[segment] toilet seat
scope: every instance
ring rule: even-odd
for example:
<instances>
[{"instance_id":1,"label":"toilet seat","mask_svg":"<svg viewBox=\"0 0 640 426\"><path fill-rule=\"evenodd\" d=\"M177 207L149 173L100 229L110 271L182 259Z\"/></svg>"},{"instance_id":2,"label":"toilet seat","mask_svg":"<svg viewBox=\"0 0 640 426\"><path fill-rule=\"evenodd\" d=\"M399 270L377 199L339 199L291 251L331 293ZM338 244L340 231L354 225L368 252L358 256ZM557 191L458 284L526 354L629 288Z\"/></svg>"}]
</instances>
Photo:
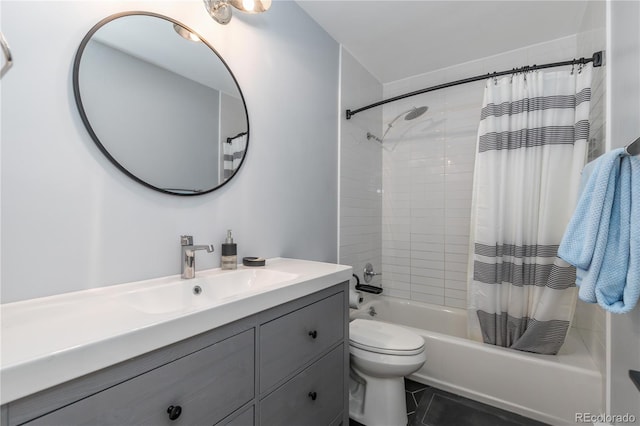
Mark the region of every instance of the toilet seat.
<instances>
[{"instance_id":1,"label":"toilet seat","mask_svg":"<svg viewBox=\"0 0 640 426\"><path fill-rule=\"evenodd\" d=\"M402 327L387 323L363 319L356 319L350 323L350 331L349 341L351 346L367 351L383 354L407 356L421 353L424 349L424 341L422 337Z\"/></svg>"}]
</instances>

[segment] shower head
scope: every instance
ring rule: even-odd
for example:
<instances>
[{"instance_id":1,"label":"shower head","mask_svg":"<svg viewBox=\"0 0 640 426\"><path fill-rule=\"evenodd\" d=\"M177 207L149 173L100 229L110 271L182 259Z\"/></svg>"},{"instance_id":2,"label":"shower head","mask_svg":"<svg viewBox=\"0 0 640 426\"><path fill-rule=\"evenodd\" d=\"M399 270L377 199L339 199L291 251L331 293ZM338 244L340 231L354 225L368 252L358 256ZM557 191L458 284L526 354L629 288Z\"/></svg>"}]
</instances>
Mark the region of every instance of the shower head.
<instances>
[{"instance_id":1,"label":"shower head","mask_svg":"<svg viewBox=\"0 0 640 426\"><path fill-rule=\"evenodd\" d=\"M395 122L404 116L404 120L409 121L417 118L421 116L428 110L428 106L421 106L419 107L412 107L411 109L404 111L398 115L392 120L388 123L388 128L392 127Z\"/></svg>"},{"instance_id":2,"label":"shower head","mask_svg":"<svg viewBox=\"0 0 640 426\"><path fill-rule=\"evenodd\" d=\"M393 126L395 122L404 116L404 120L407 121L413 120L421 116L428 110L428 106L421 106L419 107L414 107L408 110L403 112L395 117L394 119L390 121L381 139L384 140L387 134Z\"/></svg>"},{"instance_id":3,"label":"shower head","mask_svg":"<svg viewBox=\"0 0 640 426\"><path fill-rule=\"evenodd\" d=\"M407 121L412 120L419 117L425 113L428 110L428 106L422 106L420 107L415 107L410 110L406 114L404 118Z\"/></svg>"}]
</instances>

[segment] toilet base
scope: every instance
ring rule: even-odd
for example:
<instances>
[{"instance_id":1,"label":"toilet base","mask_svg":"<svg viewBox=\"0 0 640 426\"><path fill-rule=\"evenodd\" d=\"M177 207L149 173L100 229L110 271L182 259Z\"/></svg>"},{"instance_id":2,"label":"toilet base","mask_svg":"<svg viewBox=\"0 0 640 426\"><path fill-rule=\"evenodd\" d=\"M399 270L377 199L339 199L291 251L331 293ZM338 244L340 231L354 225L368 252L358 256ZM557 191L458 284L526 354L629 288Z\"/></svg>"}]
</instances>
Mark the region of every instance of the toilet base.
<instances>
[{"instance_id":1,"label":"toilet base","mask_svg":"<svg viewBox=\"0 0 640 426\"><path fill-rule=\"evenodd\" d=\"M407 416L404 383L404 377L378 378L367 375L352 367L349 397L350 401L349 408L349 417L365 426L407 426Z\"/></svg>"}]
</instances>

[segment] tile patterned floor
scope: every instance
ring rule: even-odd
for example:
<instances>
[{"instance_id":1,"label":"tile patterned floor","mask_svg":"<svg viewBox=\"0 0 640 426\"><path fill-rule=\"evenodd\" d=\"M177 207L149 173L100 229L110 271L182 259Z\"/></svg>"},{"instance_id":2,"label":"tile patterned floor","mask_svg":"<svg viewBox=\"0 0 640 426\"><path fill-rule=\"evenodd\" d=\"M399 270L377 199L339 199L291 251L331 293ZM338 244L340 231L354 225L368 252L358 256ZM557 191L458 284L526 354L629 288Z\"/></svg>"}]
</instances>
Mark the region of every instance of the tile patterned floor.
<instances>
[{"instance_id":1,"label":"tile patterned floor","mask_svg":"<svg viewBox=\"0 0 640 426\"><path fill-rule=\"evenodd\" d=\"M405 378L405 385L408 416L408 426L545 426L546 424L491 406L409 380ZM350 426L362 426L357 422L350 420ZM392 426L404 426L402 425L388 425Z\"/></svg>"}]
</instances>

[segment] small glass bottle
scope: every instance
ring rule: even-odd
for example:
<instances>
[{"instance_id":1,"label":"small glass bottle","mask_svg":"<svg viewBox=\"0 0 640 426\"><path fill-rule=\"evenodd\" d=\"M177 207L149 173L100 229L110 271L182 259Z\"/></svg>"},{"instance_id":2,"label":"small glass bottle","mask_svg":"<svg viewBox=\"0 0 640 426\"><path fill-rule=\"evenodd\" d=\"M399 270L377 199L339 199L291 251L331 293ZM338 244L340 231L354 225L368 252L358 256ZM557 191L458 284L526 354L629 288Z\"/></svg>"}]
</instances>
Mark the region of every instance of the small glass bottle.
<instances>
[{"instance_id":1,"label":"small glass bottle","mask_svg":"<svg viewBox=\"0 0 640 426\"><path fill-rule=\"evenodd\" d=\"M237 245L233 241L231 230L227 230L227 237L225 243L222 244L221 257L221 269L226 270L230 270L237 269Z\"/></svg>"}]
</instances>

